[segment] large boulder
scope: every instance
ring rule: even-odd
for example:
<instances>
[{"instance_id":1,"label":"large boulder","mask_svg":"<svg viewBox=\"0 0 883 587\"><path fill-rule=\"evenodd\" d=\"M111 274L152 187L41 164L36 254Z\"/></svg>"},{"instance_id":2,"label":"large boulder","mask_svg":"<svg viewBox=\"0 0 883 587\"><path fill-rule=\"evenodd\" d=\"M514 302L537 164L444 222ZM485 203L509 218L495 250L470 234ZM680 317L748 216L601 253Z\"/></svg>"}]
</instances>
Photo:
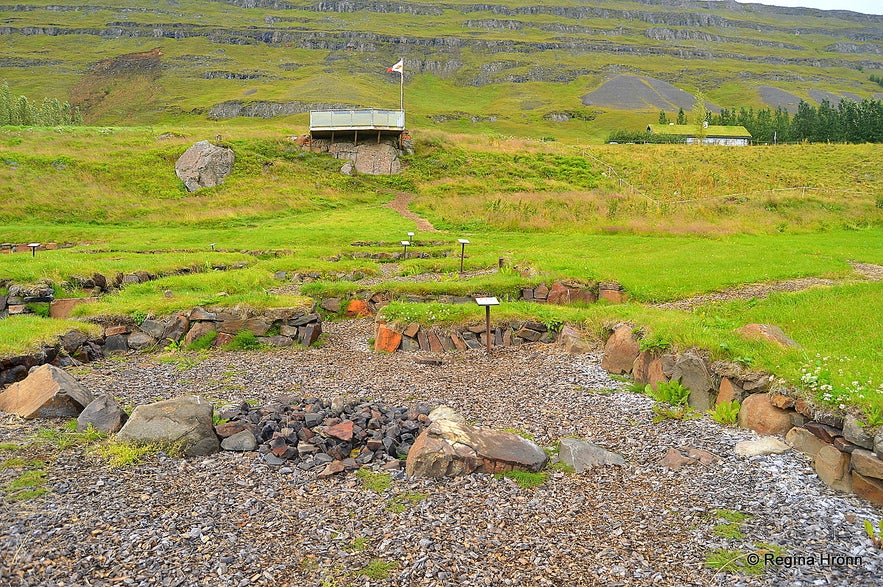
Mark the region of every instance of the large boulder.
<instances>
[{"instance_id":1,"label":"large boulder","mask_svg":"<svg viewBox=\"0 0 883 587\"><path fill-rule=\"evenodd\" d=\"M235 157L231 148L215 146L208 141L199 141L186 150L176 162L175 167L176 174L190 192L193 192L200 188L217 186L231 173Z\"/></svg>"},{"instance_id":2,"label":"large boulder","mask_svg":"<svg viewBox=\"0 0 883 587\"><path fill-rule=\"evenodd\" d=\"M212 404L196 396L188 396L137 406L117 436L118 440L140 444L158 443L168 445L181 444L181 450L187 456L198 456L219 452L219 441L214 429L212 416L213 412Z\"/></svg>"},{"instance_id":3,"label":"large boulder","mask_svg":"<svg viewBox=\"0 0 883 587\"><path fill-rule=\"evenodd\" d=\"M94 398L91 393L76 381L70 374L50 364L45 364L35 369L23 380L13 384L0 395L0 411L16 414L27 419L41 417L77 417Z\"/></svg>"},{"instance_id":4,"label":"large boulder","mask_svg":"<svg viewBox=\"0 0 883 587\"><path fill-rule=\"evenodd\" d=\"M549 459L546 453L534 443L513 433L471 427L463 423L441 419L435 421L418 436L408 454L406 464L406 473L410 476L443 477L464 475L474 473L501 473L517 469L536 472L542 469Z\"/></svg>"}]
</instances>

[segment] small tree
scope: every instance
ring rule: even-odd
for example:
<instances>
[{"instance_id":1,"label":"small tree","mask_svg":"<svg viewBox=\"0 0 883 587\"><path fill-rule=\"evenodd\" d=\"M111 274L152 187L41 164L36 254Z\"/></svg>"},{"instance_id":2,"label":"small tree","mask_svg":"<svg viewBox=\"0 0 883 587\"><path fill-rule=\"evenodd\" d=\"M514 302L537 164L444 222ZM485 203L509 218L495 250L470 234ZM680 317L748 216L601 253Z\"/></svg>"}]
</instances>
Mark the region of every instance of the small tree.
<instances>
[{"instance_id":1,"label":"small tree","mask_svg":"<svg viewBox=\"0 0 883 587\"><path fill-rule=\"evenodd\" d=\"M661 110L659 113L658 122L661 125L667 125L669 121L668 122L667 116L665 112Z\"/></svg>"},{"instance_id":2,"label":"small tree","mask_svg":"<svg viewBox=\"0 0 883 587\"><path fill-rule=\"evenodd\" d=\"M683 108L679 108L678 114L677 115L676 124L680 125L684 125L687 123L686 116L685 112L684 112Z\"/></svg>"}]
</instances>

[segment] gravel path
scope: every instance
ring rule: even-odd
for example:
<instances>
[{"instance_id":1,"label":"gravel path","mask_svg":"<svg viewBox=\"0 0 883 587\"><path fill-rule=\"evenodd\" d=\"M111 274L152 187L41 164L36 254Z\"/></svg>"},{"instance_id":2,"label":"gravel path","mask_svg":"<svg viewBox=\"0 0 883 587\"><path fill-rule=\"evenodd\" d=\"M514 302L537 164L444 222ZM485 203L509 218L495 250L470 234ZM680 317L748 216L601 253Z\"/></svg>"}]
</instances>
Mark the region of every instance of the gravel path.
<instances>
[{"instance_id":1,"label":"gravel path","mask_svg":"<svg viewBox=\"0 0 883 587\"><path fill-rule=\"evenodd\" d=\"M655 304L657 308L689 310L699 306L714 302L728 301L740 299L764 298L775 292L793 292L800 291L814 287L829 287L844 282L838 280L810 277L775 282L743 285L729 290L710 293L665 303ZM883 281L883 266L865 263L850 262L851 266L857 275L864 279L872 281Z\"/></svg>"},{"instance_id":2,"label":"gravel path","mask_svg":"<svg viewBox=\"0 0 883 587\"><path fill-rule=\"evenodd\" d=\"M417 365L414 353L375 354L367 348L374 324L364 321L325 323L330 337L324 349L212 354L199 362L164 363L143 354L105 361L72 371L93 393L110 392L129 405L194 392L219 404L250 399L263 402L287 392L329 398L341 394L408 406L421 402L449 404L475 424L524 431L545 445L574 434L621 453L628 463L578 475L557 471L538 489L522 489L510 480L478 474L467 478L410 481L397 473L387 491L374 492L352 475L320 481L313 474L268 467L253 454L226 453L186 460L158 456L136 466L113 470L78 447L62 450L30 440L41 427L60 427L57 422L0 418L0 442L26 446L0 455L47 461L49 494L26 502L0 501L0 585L266 585L270 586L427 585L879 585L883 554L865 537L862 520L879 520L883 510L824 487L800 453L744 459L733 456L735 442L756 436L748 431L720 427L709 420L652 422L651 399L619 390L601 369L596 355L570 356L550 347L533 346L445 355L443 366ZM703 567L706 555L716 547L755 552L757 542L775 545L791 556L848 555L862 558L857 564L769 566L761 576L720 575ZM722 457L716 464L671 471L656 464L668 447L701 447ZM721 538L715 531L717 509L739 510L751 515L741 526L742 538ZM9 483L17 471L0 467L0 484Z\"/></svg>"}]
</instances>

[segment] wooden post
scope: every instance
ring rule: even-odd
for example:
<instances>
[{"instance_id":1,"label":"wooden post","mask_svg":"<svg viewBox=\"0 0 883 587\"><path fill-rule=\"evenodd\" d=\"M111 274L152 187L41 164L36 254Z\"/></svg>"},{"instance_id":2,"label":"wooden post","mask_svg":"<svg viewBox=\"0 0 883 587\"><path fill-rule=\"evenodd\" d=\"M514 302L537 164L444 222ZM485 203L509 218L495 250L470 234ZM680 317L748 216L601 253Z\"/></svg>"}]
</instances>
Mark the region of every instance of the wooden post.
<instances>
[{"instance_id":1,"label":"wooden post","mask_svg":"<svg viewBox=\"0 0 883 587\"><path fill-rule=\"evenodd\" d=\"M490 306L486 306L486 331L485 329L487 352L490 353L491 351L491 341L490 318Z\"/></svg>"}]
</instances>

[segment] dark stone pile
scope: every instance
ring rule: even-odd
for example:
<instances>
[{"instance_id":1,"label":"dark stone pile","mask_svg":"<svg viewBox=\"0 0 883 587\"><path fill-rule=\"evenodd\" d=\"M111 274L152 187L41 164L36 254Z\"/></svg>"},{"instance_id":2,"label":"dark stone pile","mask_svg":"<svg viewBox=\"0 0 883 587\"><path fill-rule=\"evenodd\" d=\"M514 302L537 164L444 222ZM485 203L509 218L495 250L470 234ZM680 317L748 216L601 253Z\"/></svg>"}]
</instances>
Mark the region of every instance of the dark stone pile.
<instances>
[{"instance_id":1,"label":"dark stone pile","mask_svg":"<svg viewBox=\"0 0 883 587\"><path fill-rule=\"evenodd\" d=\"M429 423L430 406L422 404L412 408L388 406L379 402L349 401L341 397L329 401L313 398L289 397L258 408L245 403L222 410L217 415L225 422L216 426L216 433L224 439L246 431L252 432L257 441L257 449L267 464L279 466L296 466L303 470L324 469L323 473L332 474L374 463L386 464L397 469L400 459L405 459L415 440Z\"/></svg>"}]
</instances>

